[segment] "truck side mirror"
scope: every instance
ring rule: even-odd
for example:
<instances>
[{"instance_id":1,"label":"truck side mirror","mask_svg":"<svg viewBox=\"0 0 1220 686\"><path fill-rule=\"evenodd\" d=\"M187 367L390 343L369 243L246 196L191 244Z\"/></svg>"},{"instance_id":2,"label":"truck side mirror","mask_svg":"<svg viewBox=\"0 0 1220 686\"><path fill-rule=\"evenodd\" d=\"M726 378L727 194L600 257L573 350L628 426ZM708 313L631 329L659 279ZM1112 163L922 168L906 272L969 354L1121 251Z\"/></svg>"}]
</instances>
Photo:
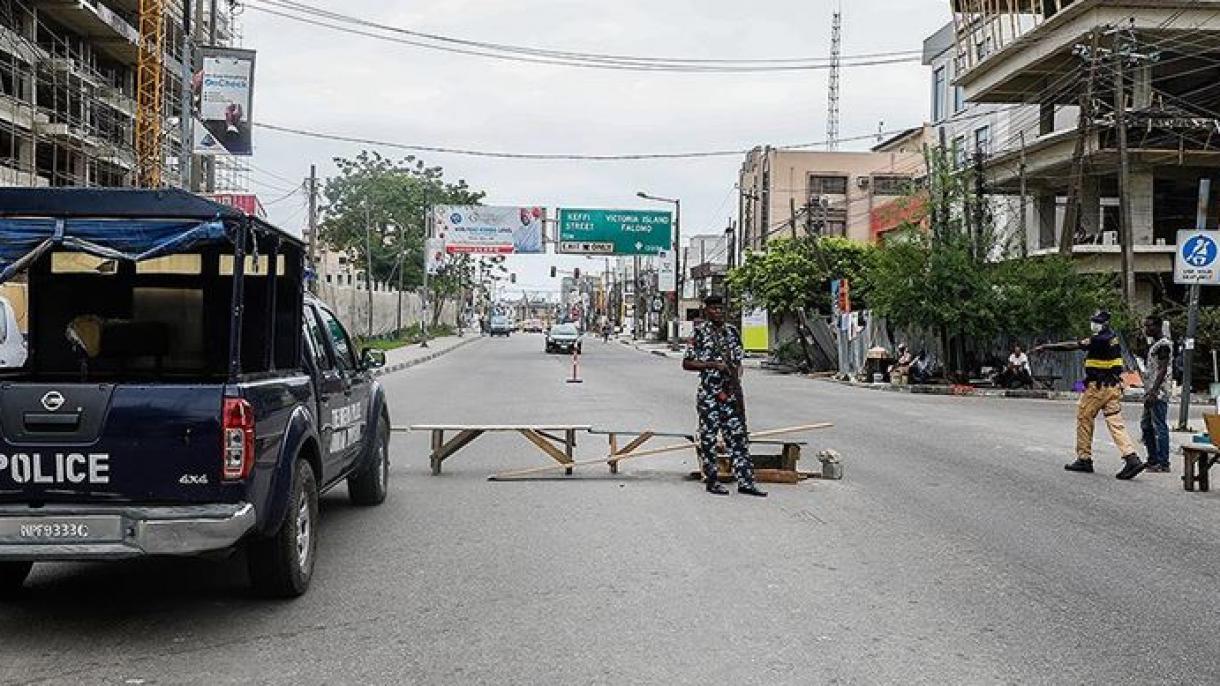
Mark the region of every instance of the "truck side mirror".
<instances>
[{"instance_id":1,"label":"truck side mirror","mask_svg":"<svg viewBox=\"0 0 1220 686\"><path fill-rule=\"evenodd\" d=\"M361 365L363 369L377 369L386 366L386 356L384 351L372 348L364 348L361 355Z\"/></svg>"}]
</instances>

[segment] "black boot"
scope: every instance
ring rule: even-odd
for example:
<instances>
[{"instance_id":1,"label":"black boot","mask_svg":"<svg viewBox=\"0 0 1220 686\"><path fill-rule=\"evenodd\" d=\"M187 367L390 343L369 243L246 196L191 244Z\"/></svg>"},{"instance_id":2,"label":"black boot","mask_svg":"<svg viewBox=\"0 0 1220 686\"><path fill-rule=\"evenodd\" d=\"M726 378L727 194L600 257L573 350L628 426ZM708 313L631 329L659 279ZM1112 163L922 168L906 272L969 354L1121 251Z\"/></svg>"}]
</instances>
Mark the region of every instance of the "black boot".
<instances>
[{"instance_id":1,"label":"black boot","mask_svg":"<svg viewBox=\"0 0 1220 686\"><path fill-rule=\"evenodd\" d=\"M738 486L738 493L748 495L759 497L766 497L767 493L758 489L755 485L751 485L747 486Z\"/></svg>"},{"instance_id":2,"label":"black boot","mask_svg":"<svg viewBox=\"0 0 1220 686\"><path fill-rule=\"evenodd\" d=\"M1139 459L1136 455L1132 454L1124 457L1125 465L1121 471L1116 474L1116 478L1122 480L1131 480L1145 469L1146 464Z\"/></svg>"},{"instance_id":3,"label":"black boot","mask_svg":"<svg viewBox=\"0 0 1220 686\"><path fill-rule=\"evenodd\" d=\"M1093 473L1094 469L1092 460L1087 460L1079 458L1071 463L1064 466L1064 469L1068 471L1086 473Z\"/></svg>"},{"instance_id":4,"label":"black boot","mask_svg":"<svg viewBox=\"0 0 1220 686\"><path fill-rule=\"evenodd\" d=\"M709 494L720 495L728 495L730 492L717 481L713 479L708 481L706 485L706 490Z\"/></svg>"}]
</instances>

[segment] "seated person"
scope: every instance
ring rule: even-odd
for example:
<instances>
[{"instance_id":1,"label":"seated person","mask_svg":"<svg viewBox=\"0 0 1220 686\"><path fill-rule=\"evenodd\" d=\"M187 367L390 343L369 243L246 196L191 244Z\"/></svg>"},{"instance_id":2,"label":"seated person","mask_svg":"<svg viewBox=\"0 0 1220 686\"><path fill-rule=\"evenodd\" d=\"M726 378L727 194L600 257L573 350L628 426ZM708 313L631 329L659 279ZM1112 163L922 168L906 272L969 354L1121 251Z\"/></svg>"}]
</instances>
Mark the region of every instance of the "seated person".
<instances>
[{"instance_id":1,"label":"seated person","mask_svg":"<svg viewBox=\"0 0 1220 686\"><path fill-rule=\"evenodd\" d=\"M887 371L892 381L898 381L906 378L909 374L911 366L915 358L911 354L905 343L899 343L897 350L897 362L889 367Z\"/></svg>"},{"instance_id":2,"label":"seated person","mask_svg":"<svg viewBox=\"0 0 1220 686\"><path fill-rule=\"evenodd\" d=\"M1033 388L1032 372L1028 357L1019 344L1014 344L1006 366L996 377L996 384L1003 388Z\"/></svg>"}]
</instances>

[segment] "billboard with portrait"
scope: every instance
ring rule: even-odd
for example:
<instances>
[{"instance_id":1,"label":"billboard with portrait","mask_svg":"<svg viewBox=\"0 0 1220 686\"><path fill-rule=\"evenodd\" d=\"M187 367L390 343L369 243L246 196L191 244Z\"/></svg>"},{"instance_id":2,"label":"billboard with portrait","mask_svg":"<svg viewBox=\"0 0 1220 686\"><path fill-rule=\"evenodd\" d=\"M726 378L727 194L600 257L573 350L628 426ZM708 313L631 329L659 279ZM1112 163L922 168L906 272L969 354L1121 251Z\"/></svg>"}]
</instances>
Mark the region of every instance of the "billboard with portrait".
<instances>
[{"instance_id":1,"label":"billboard with portrait","mask_svg":"<svg viewBox=\"0 0 1220 686\"><path fill-rule=\"evenodd\" d=\"M544 252L543 230L546 213L542 207L503 207L442 205L433 207L433 232L436 237L444 240L449 253L516 254L536 254Z\"/></svg>"}]
</instances>

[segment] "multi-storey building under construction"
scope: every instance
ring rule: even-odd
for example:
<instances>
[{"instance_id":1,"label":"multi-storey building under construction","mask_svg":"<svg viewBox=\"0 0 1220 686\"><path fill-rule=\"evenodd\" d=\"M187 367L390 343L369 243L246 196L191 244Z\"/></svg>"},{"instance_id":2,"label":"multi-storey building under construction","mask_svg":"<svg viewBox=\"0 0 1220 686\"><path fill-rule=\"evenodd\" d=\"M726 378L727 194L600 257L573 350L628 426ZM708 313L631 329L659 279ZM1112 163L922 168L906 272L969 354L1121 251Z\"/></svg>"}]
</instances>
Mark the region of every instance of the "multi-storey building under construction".
<instances>
[{"instance_id":1,"label":"multi-storey building under construction","mask_svg":"<svg viewBox=\"0 0 1220 686\"><path fill-rule=\"evenodd\" d=\"M141 6L152 4L147 0L0 0L0 185L43 186L128 186L139 181L136 145L138 104L138 71L142 42L140 18ZM181 0L155 0L162 15L160 67L161 75L158 140L163 168L159 183L172 186L178 182L179 126L182 81L183 7ZM224 0L214 12L206 0L193 13L197 40L206 43L213 34L218 45L234 42L233 6ZM217 188L241 185L240 173L231 162L224 162ZM215 16L215 32L210 25Z\"/></svg>"}]
</instances>

